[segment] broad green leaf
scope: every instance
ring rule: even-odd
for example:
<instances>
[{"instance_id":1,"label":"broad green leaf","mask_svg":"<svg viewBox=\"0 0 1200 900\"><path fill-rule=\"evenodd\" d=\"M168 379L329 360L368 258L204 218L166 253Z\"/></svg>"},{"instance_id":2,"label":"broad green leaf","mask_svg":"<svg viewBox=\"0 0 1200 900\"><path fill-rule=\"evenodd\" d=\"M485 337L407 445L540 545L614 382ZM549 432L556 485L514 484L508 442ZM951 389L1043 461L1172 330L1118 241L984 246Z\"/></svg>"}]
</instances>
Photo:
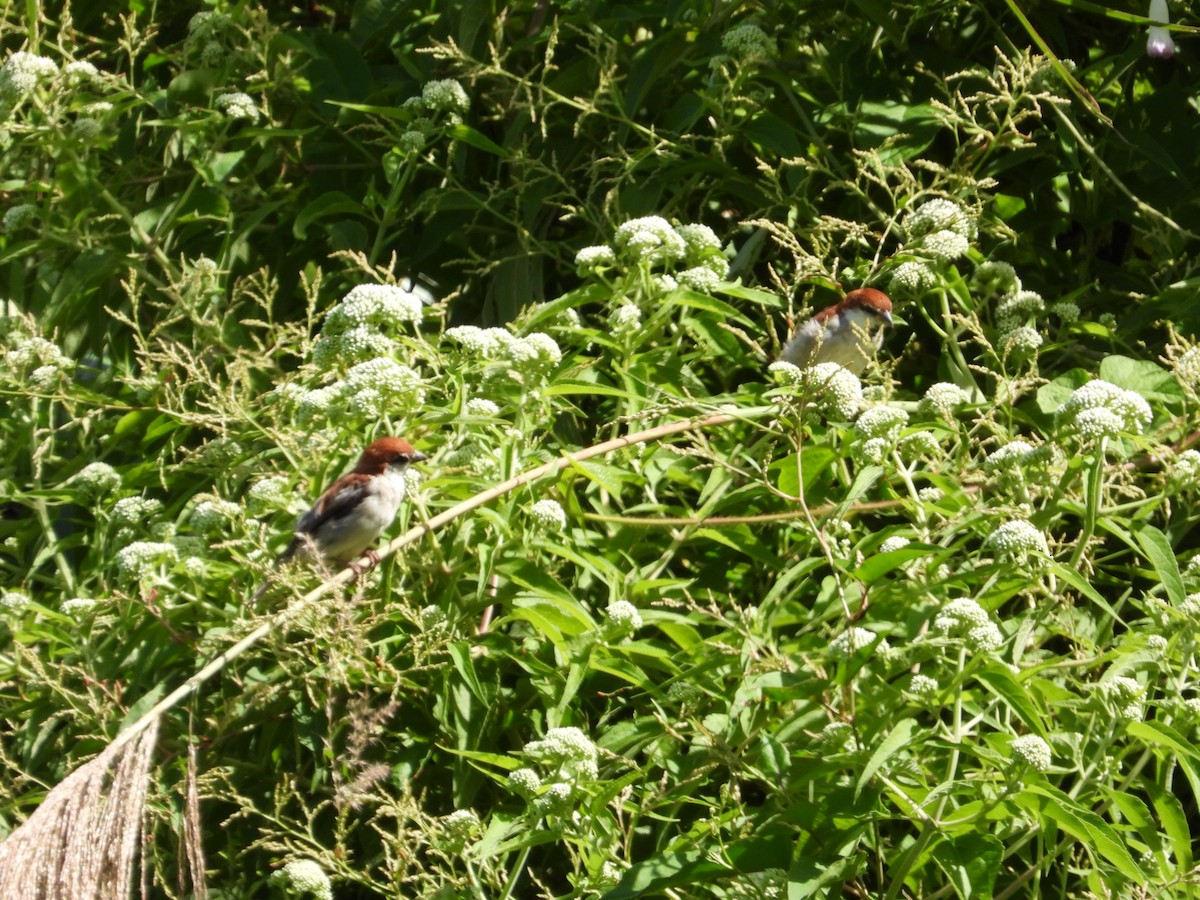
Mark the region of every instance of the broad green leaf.
<instances>
[{"instance_id":1,"label":"broad green leaf","mask_svg":"<svg viewBox=\"0 0 1200 900\"><path fill-rule=\"evenodd\" d=\"M1175 397L1182 396L1181 390L1173 374L1151 359L1134 359L1117 355L1110 355L1102 360L1099 367L1098 377L1122 388L1133 391L1145 397Z\"/></svg>"},{"instance_id":2,"label":"broad green leaf","mask_svg":"<svg viewBox=\"0 0 1200 900\"><path fill-rule=\"evenodd\" d=\"M1093 378L1085 369L1077 368L1068 371L1058 376L1050 382L1041 386L1037 392L1037 406L1044 414L1053 415L1069 398L1074 391Z\"/></svg>"},{"instance_id":3,"label":"broad green leaf","mask_svg":"<svg viewBox=\"0 0 1200 900\"><path fill-rule=\"evenodd\" d=\"M1138 884L1146 883L1147 878L1130 854L1124 842L1111 825L1089 809L1080 805L1063 792L1049 785L1029 786L1011 798L1028 812L1052 820L1060 829L1073 837L1107 861L1123 875Z\"/></svg>"},{"instance_id":4,"label":"broad green leaf","mask_svg":"<svg viewBox=\"0 0 1200 900\"><path fill-rule=\"evenodd\" d=\"M917 728L916 720L909 718L904 718L896 725L871 756L863 768L856 785L854 797L858 798L864 788L874 776L896 752L910 744L914 732Z\"/></svg>"},{"instance_id":5,"label":"broad green leaf","mask_svg":"<svg viewBox=\"0 0 1200 900\"><path fill-rule=\"evenodd\" d=\"M997 662L991 661L984 667L976 671L975 677L999 697L1021 720L1033 732L1045 740L1047 733L1042 718L1023 684L1017 680L1007 667Z\"/></svg>"},{"instance_id":6,"label":"broad green leaf","mask_svg":"<svg viewBox=\"0 0 1200 900\"><path fill-rule=\"evenodd\" d=\"M362 204L341 191L330 191L313 200L301 210L293 221L292 230L294 237L301 240L306 237L308 227L319 220L333 216L348 215L361 215L364 211Z\"/></svg>"},{"instance_id":7,"label":"broad green leaf","mask_svg":"<svg viewBox=\"0 0 1200 900\"><path fill-rule=\"evenodd\" d=\"M1170 844L1179 871L1190 871L1193 865L1192 838L1187 814L1181 802L1173 792L1165 789L1150 778L1143 778L1138 786L1150 797L1159 822Z\"/></svg>"},{"instance_id":8,"label":"broad green leaf","mask_svg":"<svg viewBox=\"0 0 1200 900\"><path fill-rule=\"evenodd\" d=\"M1004 844L993 835L970 832L938 843L932 852L933 859L946 874L957 894L964 900L990 900L1004 853Z\"/></svg>"},{"instance_id":9,"label":"broad green leaf","mask_svg":"<svg viewBox=\"0 0 1200 900\"><path fill-rule=\"evenodd\" d=\"M1143 553L1150 562L1163 585L1172 604L1178 606L1186 597L1186 591L1175 554L1166 535L1158 528L1147 522L1137 522L1130 525Z\"/></svg>"},{"instance_id":10,"label":"broad green leaf","mask_svg":"<svg viewBox=\"0 0 1200 900\"><path fill-rule=\"evenodd\" d=\"M771 470L778 472L776 485L779 490L790 497L801 497L800 484L800 474L803 470L804 489L803 494L806 498L822 476L837 459L837 453L825 445L807 445L802 448L802 453L788 456L772 463Z\"/></svg>"},{"instance_id":11,"label":"broad green leaf","mask_svg":"<svg viewBox=\"0 0 1200 900\"><path fill-rule=\"evenodd\" d=\"M944 552L944 548L931 545L910 544L900 549L883 553L875 553L868 557L863 564L856 568L851 574L855 579L867 584L873 583L910 560L938 553Z\"/></svg>"}]
</instances>

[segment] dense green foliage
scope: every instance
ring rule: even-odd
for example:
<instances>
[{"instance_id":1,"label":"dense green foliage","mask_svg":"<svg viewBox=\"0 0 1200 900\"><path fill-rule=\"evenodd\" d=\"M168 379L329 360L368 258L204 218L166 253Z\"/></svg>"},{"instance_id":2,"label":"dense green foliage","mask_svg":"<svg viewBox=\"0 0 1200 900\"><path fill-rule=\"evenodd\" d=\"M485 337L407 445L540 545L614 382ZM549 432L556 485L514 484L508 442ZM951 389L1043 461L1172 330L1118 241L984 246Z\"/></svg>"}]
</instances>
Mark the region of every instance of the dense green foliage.
<instances>
[{"instance_id":1,"label":"dense green foliage","mask_svg":"<svg viewBox=\"0 0 1200 900\"><path fill-rule=\"evenodd\" d=\"M377 435L402 434L427 453L397 533L523 471L607 440L694 417L697 427L580 460L448 523L349 587L294 616L169 715L157 751L144 860L154 896L212 896L476 897L1139 896L1193 896L1200 779L1195 500L1200 491L1200 375L1194 67L1182 50L1176 60L1147 57L1145 10L1082 3L784 2L758 7L708 2L439 3L167 4L129 0L124 11L6 6L0 90L3 207L0 354L0 835L20 825L50 789L171 689L318 580L296 568L251 602L299 512ZM771 365L791 324L864 284L888 291L897 313L879 359L861 377ZM185 838L187 784L198 790L201 857Z\"/></svg>"}]
</instances>

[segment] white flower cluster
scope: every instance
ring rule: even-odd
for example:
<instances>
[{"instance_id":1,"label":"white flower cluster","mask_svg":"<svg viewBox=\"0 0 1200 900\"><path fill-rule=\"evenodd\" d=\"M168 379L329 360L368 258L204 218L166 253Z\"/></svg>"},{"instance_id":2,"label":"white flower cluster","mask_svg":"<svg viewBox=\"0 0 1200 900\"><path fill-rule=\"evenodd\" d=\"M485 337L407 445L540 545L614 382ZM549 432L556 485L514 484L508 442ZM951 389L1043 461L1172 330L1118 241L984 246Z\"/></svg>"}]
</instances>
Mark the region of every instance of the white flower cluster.
<instances>
[{"instance_id":1,"label":"white flower cluster","mask_svg":"<svg viewBox=\"0 0 1200 900\"><path fill-rule=\"evenodd\" d=\"M969 239L956 231L946 229L927 234L920 241L917 247L937 261L951 262L965 255L970 249Z\"/></svg>"},{"instance_id":2,"label":"white flower cluster","mask_svg":"<svg viewBox=\"0 0 1200 900\"><path fill-rule=\"evenodd\" d=\"M141 541L136 541L121 549L116 556L116 565L119 576L125 581L130 582L142 581L162 565L172 565L178 561L178 550L173 544Z\"/></svg>"},{"instance_id":3,"label":"white flower cluster","mask_svg":"<svg viewBox=\"0 0 1200 900\"><path fill-rule=\"evenodd\" d=\"M941 608L933 623L934 631L948 637L961 638L969 649L979 652L988 652L999 648L1003 643L1003 635L984 609L975 601L969 598L959 598L948 602Z\"/></svg>"},{"instance_id":4,"label":"white flower cluster","mask_svg":"<svg viewBox=\"0 0 1200 900\"><path fill-rule=\"evenodd\" d=\"M853 727L850 723L842 721L833 721L823 727L817 739L817 743L822 750L827 753L835 753L847 747L854 737Z\"/></svg>"},{"instance_id":5,"label":"white flower cluster","mask_svg":"<svg viewBox=\"0 0 1200 900\"><path fill-rule=\"evenodd\" d=\"M291 499L288 480L281 476L267 476L255 482L247 492L247 498L254 512L263 512L270 509L288 506Z\"/></svg>"},{"instance_id":6,"label":"white flower cluster","mask_svg":"<svg viewBox=\"0 0 1200 900\"><path fill-rule=\"evenodd\" d=\"M344 379L316 389L306 390L294 384L281 385L276 392L295 405L297 421L306 424L332 419L340 415L348 414L368 419L420 407L425 399L424 383L416 371L386 356L359 363L348 370Z\"/></svg>"},{"instance_id":7,"label":"white flower cluster","mask_svg":"<svg viewBox=\"0 0 1200 900\"><path fill-rule=\"evenodd\" d=\"M1200 451L1190 449L1184 451L1177 455L1170 469L1170 476L1172 480L1183 485L1194 486L1200 482Z\"/></svg>"},{"instance_id":8,"label":"white flower cluster","mask_svg":"<svg viewBox=\"0 0 1200 900\"><path fill-rule=\"evenodd\" d=\"M991 452L986 458L983 465L984 470L989 473L1004 473L1019 472L1026 466L1039 461L1046 455L1036 447L1025 440L1014 440Z\"/></svg>"},{"instance_id":9,"label":"white flower cluster","mask_svg":"<svg viewBox=\"0 0 1200 900\"><path fill-rule=\"evenodd\" d=\"M1195 390L1200 387L1200 346L1194 346L1187 349L1172 361L1172 368L1177 380L1183 387Z\"/></svg>"},{"instance_id":10,"label":"white flower cluster","mask_svg":"<svg viewBox=\"0 0 1200 900\"><path fill-rule=\"evenodd\" d=\"M465 405L465 410L468 415L489 418L495 418L500 416L500 407L494 402L485 398L470 398Z\"/></svg>"},{"instance_id":11,"label":"white flower cluster","mask_svg":"<svg viewBox=\"0 0 1200 900\"><path fill-rule=\"evenodd\" d=\"M574 727L551 728L542 739L528 742L523 749L524 754L538 763L541 773L529 767L515 770L509 777L508 784L514 792L530 800L533 808L539 815L565 815L569 813L579 792L581 782L594 781L598 774L596 745L579 729Z\"/></svg>"},{"instance_id":12,"label":"white flower cluster","mask_svg":"<svg viewBox=\"0 0 1200 900\"><path fill-rule=\"evenodd\" d=\"M907 231L910 237L917 237L945 231L959 235L969 241L977 237L978 227L975 213L955 202L944 198L933 198L911 211L906 220Z\"/></svg>"},{"instance_id":13,"label":"white flower cluster","mask_svg":"<svg viewBox=\"0 0 1200 900\"><path fill-rule=\"evenodd\" d=\"M857 419L854 427L859 436L853 447L855 458L863 462L874 464L880 464L886 459L899 440L901 431L908 421L908 414L903 409L882 405L865 410Z\"/></svg>"},{"instance_id":14,"label":"white flower cluster","mask_svg":"<svg viewBox=\"0 0 1200 900\"><path fill-rule=\"evenodd\" d=\"M553 499L547 498L535 502L529 509L529 515L536 523L544 529L558 531L564 530L567 522L566 514L559 502Z\"/></svg>"},{"instance_id":15,"label":"white flower cluster","mask_svg":"<svg viewBox=\"0 0 1200 900\"><path fill-rule=\"evenodd\" d=\"M853 421L863 404L863 389L858 376L836 363L828 362L802 369L789 362L777 361L768 366L768 370L781 386L796 386L798 394L815 403L823 414L841 421Z\"/></svg>"},{"instance_id":16,"label":"white flower cluster","mask_svg":"<svg viewBox=\"0 0 1200 900\"><path fill-rule=\"evenodd\" d=\"M81 496L89 501L102 496L113 490L121 484L121 476L111 465L97 461L88 464L68 480L67 484L75 487Z\"/></svg>"},{"instance_id":17,"label":"white flower cluster","mask_svg":"<svg viewBox=\"0 0 1200 900\"><path fill-rule=\"evenodd\" d=\"M862 649L875 645L875 653L885 655L890 652L891 648L887 640L882 638L876 633L867 629L855 626L850 626L831 640L830 648L836 655L848 657Z\"/></svg>"},{"instance_id":18,"label":"white flower cluster","mask_svg":"<svg viewBox=\"0 0 1200 900\"><path fill-rule=\"evenodd\" d=\"M40 208L34 204L27 203L11 206L5 212L3 218L0 222L0 228L7 234L13 234L37 219Z\"/></svg>"},{"instance_id":19,"label":"white flower cluster","mask_svg":"<svg viewBox=\"0 0 1200 900\"><path fill-rule=\"evenodd\" d=\"M910 684L910 691L918 696L926 698L930 698L936 695L940 689L940 685L936 678L920 673L913 675Z\"/></svg>"},{"instance_id":20,"label":"white flower cluster","mask_svg":"<svg viewBox=\"0 0 1200 900\"><path fill-rule=\"evenodd\" d=\"M421 101L425 108L456 114L464 113L469 109L470 99L465 89L456 81L452 79L443 79L428 82L422 87Z\"/></svg>"},{"instance_id":21,"label":"white flower cluster","mask_svg":"<svg viewBox=\"0 0 1200 900\"><path fill-rule=\"evenodd\" d=\"M920 402L920 409L935 412L947 420L951 419L956 408L968 402L969 398L964 390L952 383L944 382L939 382L932 385L927 389Z\"/></svg>"},{"instance_id":22,"label":"white flower cluster","mask_svg":"<svg viewBox=\"0 0 1200 900\"><path fill-rule=\"evenodd\" d=\"M576 254L576 264L580 275L624 266L631 268L661 267L668 271L655 274L653 281L659 292L666 293L680 286L700 292L712 293L728 275L729 267L720 240L712 229L702 224L684 224L673 227L664 217L648 216L627 221L615 231L613 246L601 245L583 248ZM675 272L676 267L683 265L683 270Z\"/></svg>"},{"instance_id":23,"label":"white flower cluster","mask_svg":"<svg viewBox=\"0 0 1200 900\"><path fill-rule=\"evenodd\" d=\"M1144 692L1143 686L1133 678L1125 676L1118 676L1111 678L1104 678L1096 685L1096 690L1102 701L1122 719L1129 720L1140 720L1143 716L1142 700Z\"/></svg>"},{"instance_id":24,"label":"white flower cluster","mask_svg":"<svg viewBox=\"0 0 1200 900\"><path fill-rule=\"evenodd\" d=\"M391 355L400 347L392 336L408 323L419 322L424 314L420 297L414 292L390 285L370 284L353 287L326 315L319 338L313 350L313 362L323 371L347 367L357 362Z\"/></svg>"},{"instance_id":25,"label":"white flower cluster","mask_svg":"<svg viewBox=\"0 0 1200 900\"><path fill-rule=\"evenodd\" d=\"M481 825L478 815L472 809L457 809L438 820L442 831L441 837L447 849L453 853L461 852L467 842L480 831Z\"/></svg>"},{"instance_id":26,"label":"white flower cluster","mask_svg":"<svg viewBox=\"0 0 1200 900\"><path fill-rule=\"evenodd\" d=\"M1000 342L1002 350L1004 356L1032 356L1043 345L1043 337L1034 327L1025 325L1016 327L1002 335Z\"/></svg>"},{"instance_id":27,"label":"white flower cluster","mask_svg":"<svg viewBox=\"0 0 1200 900\"><path fill-rule=\"evenodd\" d=\"M613 309L609 316L609 323L615 335L624 336L635 333L641 328L642 320L641 312L635 304L625 302Z\"/></svg>"},{"instance_id":28,"label":"white flower cluster","mask_svg":"<svg viewBox=\"0 0 1200 900\"><path fill-rule=\"evenodd\" d=\"M445 333L446 337L458 343L464 350L487 359L505 361L517 372L525 374L544 374L562 362L562 352L557 342L549 335L539 331L519 338L502 328L480 328L471 324L448 329Z\"/></svg>"},{"instance_id":29,"label":"white flower cluster","mask_svg":"<svg viewBox=\"0 0 1200 900\"><path fill-rule=\"evenodd\" d=\"M544 772L563 781L595 780L598 772L597 751L594 743L578 727L559 727L549 729L543 738L526 743L523 750L526 755L541 763Z\"/></svg>"},{"instance_id":30,"label":"white flower cluster","mask_svg":"<svg viewBox=\"0 0 1200 900\"><path fill-rule=\"evenodd\" d=\"M610 603L604 613L607 620L604 636L607 640L613 641L630 639L636 631L642 627L643 622L638 608L631 602L621 599Z\"/></svg>"},{"instance_id":31,"label":"white flower cluster","mask_svg":"<svg viewBox=\"0 0 1200 900\"><path fill-rule=\"evenodd\" d=\"M1036 771L1043 772L1048 771L1052 763L1052 752L1048 743L1038 735L1023 735L1014 738L1010 745L1014 759L1018 760Z\"/></svg>"},{"instance_id":32,"label":"white flower cluster","mask_svg":"<svg viewBox=\"0 0 1200 900\"><path fill-rule=\"evenodd\" d=\"M776 54L776 43L758 24L746 23L733 27L722 36L722 47L727 54L745 62L770 58Z\"/></svg>"},{"instance_id":33,"label":"white flower cluster","mask_svg":"<svg viewBox=\"0 0 1200 900\"><path fill-rule=\"evenodd\" d=\"M1064 325L1069 325L1079 320L1081 313L1079 306L1074 301L1063 300L1055 303L1050 307L1050 311L1059 318L1060 322Z\"/></svg>"},{"instance_id":34,"label":"white flower cluster","mask_svg":"<svg viewBox=\"0 0 1200 900\"><path fill-rule=\"evenodd\" d=\"M1133 391L1120 388L1104 380L1094 379L1075 390L1071 396L1056 412L1056 418L1061 422L1073 424L1085 438L1095 438L1118 435L1122 433L1141 434L1150 423L1153 416L1150 406L1142 396Z\"/></svg>"},{"instance_id":35,"label":"white flower cluster","mask_svg":"<svg viewBox=\"0 0 1200 900\"><path fill-rule=\"evenodd\" d=\"M332 886L328 876L316 861L306 859L290 861L271 875L269 880L287 896L299 897L308 900L333 900Z\"/></svg>"},{"instance_id":36,"label":"white flower cluster","mask_svg":"<svg viewBox=\"0 0 1200 900\"><path fill-rule=\"evenodd\" d=\"M476 475L484 477L493 477L500 471L500 462L495 449L481 445L479 442L472 442L445 453L441 458L442 467L446 469L466 468Z\"/></svg>"},{"instance_id":37,"label":"white flower cluster","mask_svg":"<svg viewBox=\"0 0 1200 900\"><path fill-rule=\"evenodd\" d=\"M612 248L606 245L599 245L581 248L577 253L575 259L576 266L581 272L610 268L616 265L616 255Z\"/></svg>"},{"instance_id":38,"label":"white flower cluster","mask_svg":"<svg viewBox=\"0 0 1200 900\"><path fill-rule=\"evenodd\" d=\"M1193 593L1186 596L1180 603L1178 607L1178 611L1188 618L1195 620L1200 621L1200 593Z\"/></svg>"},{"instance_id":39,"label":"white flower cluster","mask_svg":"<svg viewBox=\"0 0 1200 900\"><path fill-rule=\"evenodd\" d=\"M911 542L909 538L901 535L894 535L884 540L880 545L879 549L879 553L888 553L903 549Z\"/></svg>"},{"instance_id":40,"label":"white flower cluster","mask_svg":"<svg viewBox=\"0 0 1200 900\"><path fill-rule=\"evenodd\" d=\"M71 85L79 85L94 84L100 81L101 77L100 73L96 66L88 61L73 61L66 64L62 70L65 81Z\"/></svg>"},{"instance_id":41,"label":"white flower cluster","mask_svg":"<svg viewBox=\"0 0 1200 900\"><path fill-rule=\"evenodd\" d=\"M642 262L654 265L670 266L684 259L687 248L686 243L666 219L656 216L648 216L631 220L618 227L614 237L615 250L631 263Z\"/></svg>"},{"instance_id":42,"label":"white flower cluster","mask_svg":"<svg viewBox=\"0 0 1200 900\"><path fill-rule=\"evenodd\" d=\"M1022 289L1021 281L1012 265L1008 263L999 261L987 261L976 268L971 280L973 290L985 297L1003 298L1014 295Z\"/></svg>"},{"instance_id":43,"label":"white flower cluster","mask_svg":"<svg viewBox=\"0 0 1200 900\"><path fill-rule=\"evenodd\" d=\"M950 262L966 254L978 233L978 228L975 214L959 204L945 198L933 198L908 214L906 225L911 248L923 253L938 262Z\"/></svg>"},{"instance_id":44,"label":"white flower cluster","mask_svg":"<svg viewBox=\"0 0 1200 900\"><path fill-rule=\"evenodd\" d=\"M92 598L76 598L65 599L60 605L60 611L64 614L76 618L81 618L94 612L102 604L99 600Z\"/></svg>"},{"instance_id":45,"label":"white flower cluster","mask_svg":"<svg viewBox=\"0 0 1200 900\"><path fill-rule=\"evenodd\" d=\"M935 457L941 454L941 447L936 436L932 431L920 430L907 435L900 439L897 445L902 457L908 462L922 457Z\"/></svg>"},{"instance_id":46,"label":"white flower cluster","mask_svg":"<svg viewBox=\"0 0 1200 900\"><path fill-rule=\"evenodd\" d=\"M30 603L30 599L25 593L14 591L7 591L0 595L0 611L12 615L18 615L23 613Z\"/></svg>"},{"instance_id":47,"label":"white flower cluster","mask_svg":"<svg viewBox=\"0 0 1200 900\"><path fill-rule=\"evenodd\" d=\"M722 282L722 277L708 267L698 266L683 270L677 274L677 281L680 286L701 293L714 294Z\"/></svg>"},{"instance_id":48,"label":"white flower cluster","mask_svg":"<svg viewBox=\"0 0 1200 900\"><path fill-rule=\"evenodd\" d=\"M129 528L146 524L161 513L163 509L162 502L154 498L147 498L135 496L118 499L109 509L109 516L112 524L118 528Z\"/></svg>"},{"instance_id":49,"label":"white flower cluster","mask_svg":"<svg viewBox=\"0 0 1200 900\"><path fill-rule=\"evenodd\" d=\"M1045 535L1029 522L1022 520L1012 520L1003 523L988 536L984 543L986 547L994 548L999 554L1012 561L1027 561L1031 555L1045 557L1049 555L1049 549Z\"/></svg>"},{"instance_id":50,"label":"white flower cluster","mask_svg":"<svg viewBox=\"0 0 1200 900\"><path fill-rule=\"evenodd\" d=\"M894 290L912 295L919 295L937 283L937 275L927 264L915 261L908 261L901 263L890 275L890 285Z\"/></svg>"},{"instance_id":51,"label":"white flower cluster","mask_svg":"<svg viewBox=\"0 0 1200 900\"><path fill-rule=\"evenodd\" d=\"M42 82L55 78L59 70L57 64L51 59L24 51L19 51L12 54L0 69L0 94L10 101L30 93Z\"/></svg>"},{"instance_id":52,"label":"white flower cluster","mask_svg":"<svg viewBox=\"0 0 1200 900\"><path fill-rule=\"evenodd\" d=\"M419 612L419 623L423 631L433 633L444 631L449 622L446 612L439 606L430 604L424 607Z\"/></svg>"},{"instance_id":53,"label":"white flower cluster","mask_svg":"<svg viewBox=\"0 0 1200 900\"><path fill-rule=\"evenodd\" d=\"M1021 289L1007 294L996 304L995 313L997 328L1002 332L1010 332L1045 312L1045 303L1040 294L1034 291Z\"/></svg>"},{"instance_id":54,"label":"white flower cluster","mask_svg":"<svg viewBox=\"0 0 1200 900\"><path fill-rule=\"evenodd\" d=\"M190 523L196 529L204 533L208 533L219 529L231 521L235 521L241 516L241 508L237 503L212 496L202 495L190 513Z\"/></svg>"},{"instance_id":55,"label":"white flower cluster","mask_svg":"<svg viewBox=\"0 0 1200 900\"><path fill-rule=\"evenodd\" d=\"M251 121L257 121L260 114L259 110L253 98L244 92L229 92L217 96L213 105L231 119L243 119Z\"/></svg>"},{"instance_id":56,"label":"white flower cluster","mask_svg":"<svg viewBox=\"0 0 1200 900\"><path fill-rule=\"evenodd\" d=\"M541 776L534 769L527 767L521 767L511 772L508 777L507 782L510 790L527 799L532 798L542 786Z\"/></svg>"},{"instance_id":57,"label":"white flower cluster","mask_svg":"<svg viewBox=\"0 0 1200 900\"><path fill-rule=\"evenodd\" d=\"M4 359L10 371L4 377L12 377L20 373L25 373L25 377L19 381L38 391L50 391L56 388L61 378L73 370L75 363L61 351L57 345L43 338L35 336L28 337L16 336L11 349L4 354Z\"/></svg>"},{"instance_id":58,"label":"white flower cluster","mask_svg":"<svg viewBox=\"0 0 1200 900\"><path fill-rule=\"evenodd\" d=\"M208 11L204 11L195 13L189 21L188 29L189 37L198 40L204 40L212 37L223 31L231 25L232 21L228 14Z\"/></svg>"}]
</instances>

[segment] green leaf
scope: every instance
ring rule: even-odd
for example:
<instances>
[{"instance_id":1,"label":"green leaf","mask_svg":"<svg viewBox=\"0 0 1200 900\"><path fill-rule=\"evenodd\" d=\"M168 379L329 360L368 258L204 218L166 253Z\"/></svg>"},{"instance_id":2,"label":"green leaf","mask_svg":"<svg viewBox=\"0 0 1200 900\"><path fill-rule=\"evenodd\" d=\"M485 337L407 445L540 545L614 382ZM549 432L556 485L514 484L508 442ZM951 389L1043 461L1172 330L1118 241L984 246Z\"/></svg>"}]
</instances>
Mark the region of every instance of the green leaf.
<instances>
[{"instance_id":1,"label":"green leaf","mask_svg":"<svg viewBox=\"0 0 1200 900\"><path fill-rule=\"evenodd\" d=\"M975 673L976 678L1000 698L1021 720L1033 733L1045 739L1047 732L1035 704L1023 685L1018 681L1007 667L993 661Z\"/></svg>"},{"instance_id":2,"label":"green leaf","mask_svg":"<svg viewBox=\"0 0 1200 900\"><path fill-rule=\"evenodd\" d=\"M1037 405L1040 411L1047 415L1053 415L1071 395L1077 389L1093 378L1085 369L1077 368L1063 373L1047 384L1042 385L1037 392Z\"/></svg>"},{"instance_id":3,"label":"green leaf","mask_svg":"<svg viewBox=\"0 0 1200 900\"><path fill-rule=\"evenodd\" d=\"M148 424L158 418L153 410L136 410L126 414L119 419L112 432L118 437L123 437L132 433L143 433Z\"/></svg>"},{"instance_id":4,"label":"green leaf","mask_svg":"<svg viewBox=\"0 0 1200 900\"><path fill-rule=\"evenodd\" d=\"M452 137L475 148L505 159L510 156L510 152L468 125L458 124L446 128L447 133Z\"/></svg>"},{"instance_id":5,"label":"green leaf","mask_svg":"<svg viewBox=\"0 0 1200 900\"><path fill-rule=\"evenodd\" d=\"M322 219L343 214L362 215L364 211L362 204L340 191L330 191L310 202L293 220L292 235L298 239L304 239L311 224Z\"/></svg>"},{"instance_id":6,"label":"green leaf","mask_svg":"<svg viewBox=\"0 0 1200 900\"><path fill-rule=\"evenodd\" d=\"M1182 396L1181 390L1173 374L1152 360L1140 360L1112 354L1102 360L1099 367L1099 377L1121 388L1126 389L1150 398L1172 398Z\"/></svg>"},{"instance_id":7,"label":"green leaf","mask_svg":"<svg viewBox=\"0 0 1200 900\"><path fill-rule=\"evenodd\" d=\"M936 553L945 552L945 548L929 545L910 544L900 549L883 553L875 553L868 557L865 562L850 573L852 577L866 584L874 583L906 562Z\"/></svg>"},{"instance_id":8,"label":"green leaf","mask_svg":"<svg viewBox=\"0 0 1200 900\"><path fill-rule=\"evenodd\" d=\"M1150 798L1163 831L1167 836L1179 871L1190 871L1193 865L1192 838L1187 815L1180 800L1172 791L1166 790L1149 778L1143 778L1138 785Z\"/></svg>"},{"instance_id":9,"label":"green leaf","mask_svg":"<svg viewBox=\"0 0 1200 900\"><path fill-rule=\"evenodd\" d=\"M542 395L547 396L591 395L596 396L608 396L636 402L640 399L633 393L613 386L583 381L566 379L557 381L541 390Z\"/></svg>"},{"instance_id":10,"label":"green leaf","mask_svg":"<svg viewBox=\"0 0 1200 900\"><path fill-rule=\"evenodd\" d=\"M837 457L836 452L825 445L805 445L800 454L793 454L772 463L770 469L778 473L776 485L779 490L790 497L803 496L810 499L809 495L821 477L833 464ZM804 480L804 490L800 491L800 473L802 469Z\"/></svg>"},{"instance_id":11,"label":"green leaf","mask_svg":"<svg viewBox=\"0 0 1200 900\"><path fill-rule=\"evenodd\" d=\"M1146 876L1130 854L1124 842L1112 827L1094 812L1078 804L1063 792L1049 785L1029 786L1013 796L1013 800L1028 812L1053 821L1058 827L1106 860L1123 875L1138 884L1146 883Z\"/></svg>"},{"instance_id":12,"label":"green leaf","mask_svg":"<svg viewBox=\"0 0 1200 900\"><path fill-rule=\"evenodd\" d=\"M1164 587L1172 604L1178 605L1186 598L1186 592L1175 554L1166 535L1158 528L1148 522L1133 522L1131 527L1143 553L1150 562Z\"/></svg>"},{"instance_id":13,"label":"green leaf","mask_svg":"<svg viewBox=\"0 0 1200 900\"><path fill-rule=\"evenodd\" d=\"M950 883L963 900L988 900L992 898L995 879L1000 867L1004 852L1004 844L993 835L970 832L941 842L932 851L933 859L949 878Z\"/></svg>"},{"instance_id":14,"label":"green leaf","mask_svg":"<svg viewBox=\"0 0 1200 900\"><path fill-rule=\"evenodd\" d=\"M858 779L854 794L855 800L859 797L863 789L893 754L910 743L913 734L917 727L916 721L910 718L902 720L888 735L871 756L864 767Z\"/></svg>"},{"instance_id":15,"label":"green leaf","mask_svg":"<svg viewBox=\"0 0 1200 900\"><path fill-rule=\"evenodd\" d=\"M722 321L735 321L748 327L754 327L754 322L742 314L733 306L711 296L687 289L680 288L673 291L664 299L670 305L703 310L716 314Z\"/></svg>"},{"instance_id":16,"label":"green leaf","mask_svg":"<svg viewBox=\"0 0 1200 900\"><path fill-rule=\"evenodd\" d=\"M731 866L715 861L707 850L701 849L659 854L628 869L618 885L603 896L602 900L631 900L672 888L710 881L738 874L749 874L781 866L781 861L788 859L791 853L793 838L789 830L780 828L762 835L729 843L723 848Z\"/></svg>"}]
</instances>

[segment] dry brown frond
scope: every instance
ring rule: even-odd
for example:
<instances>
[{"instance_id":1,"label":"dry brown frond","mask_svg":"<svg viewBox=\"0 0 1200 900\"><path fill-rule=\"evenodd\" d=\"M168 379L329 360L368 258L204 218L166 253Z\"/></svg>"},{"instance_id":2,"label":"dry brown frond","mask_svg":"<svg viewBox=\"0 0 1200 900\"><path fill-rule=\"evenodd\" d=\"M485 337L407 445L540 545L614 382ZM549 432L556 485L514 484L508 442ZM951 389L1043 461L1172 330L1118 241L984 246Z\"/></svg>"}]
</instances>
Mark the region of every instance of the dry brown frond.
<instances>
[{"instance_id":1,"label":"dry brown frond","mask_svg":"<svg viewBox=\"0 0 1200 900\"><path fill-rule=\"evenodd\" d=\"M159 720L157 716L131 740L114 742L101 754L75 771L49 793L35 812L0 845L0 897L49 900L108 900L133 896L134 864L137 854L152 755L156 740Z\"/></svg>"}]
</instances>

